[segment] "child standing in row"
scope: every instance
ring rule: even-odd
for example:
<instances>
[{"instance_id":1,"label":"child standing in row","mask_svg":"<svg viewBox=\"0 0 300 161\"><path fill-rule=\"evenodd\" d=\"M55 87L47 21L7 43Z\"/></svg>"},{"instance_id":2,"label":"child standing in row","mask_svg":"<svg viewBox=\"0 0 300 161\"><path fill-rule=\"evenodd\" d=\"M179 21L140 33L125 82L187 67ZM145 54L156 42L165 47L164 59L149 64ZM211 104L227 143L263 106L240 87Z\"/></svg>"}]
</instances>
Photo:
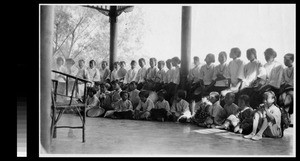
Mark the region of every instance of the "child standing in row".
<instances>
[{"instance_id":1,"label":"child standing in row","mask_svg":"<svg viewBox=\"0 0 300 161\"><path fill-rule=\"evenodd\" d=\"M127 72L127 70L125 68L126 64L125 61L120 61L120 67L118 71L117 72L119 80L119 81L123 82L126 74Z\"/></svg>"},{"instance_id":2,"label":"child standing in row","mask_svg":"<svg viewBox=\"0 0 300 161\"><path fill-rule=\"evenodd\" d=\"M215 65L214 64L215 60L215 56L213 54L210 53L206 56L205 60L206 64L201 67L200 72L200 85L202 89L200 96L200 97L208 95L212 86L214 85L213 77Z\"/></svg>"},{"instance_id":3,"label":"child standing in row","mask_svg":"<svg viewBox=\"0 0 300 161\"><path fill-rule=\"evenodd\" d=\"M136 80L135 80L137 83L138 84L137 87L138 90L142 89L143 85L145 81L146 74L147 68L145 67L146 63L144 58L141 58L138 60L140 68L137 73Z\"/></svg>"},{"instance_id":4,"label":"child standing in row","mask_svg":"<svg viewBox=\"0 0 300 161\"><path fill-rule=\"evenodd\" d=\"M227 60L227 53L224 51L223 51L219 53L218 58L219 63L215 68L212 80L213 78L214 85L212 90L217 92L219 93L223 90L224 90L229 87L228 79L226 79L225 74L226 69L228 65L226 62Z\"/></svg>"},{"instance_id":5,"label":"child standing in row","mask_svg":"<svg viewBox=\"0 0 300 161\"><path fill-rule=\"evenodd\" d=\"M239 91L242 83L242 81L244 78L244 62L240 59L241 55L241 52L239 48L232 48L230 52L230 58L232 58L232 59L229 63L227 69L226 67L225 76L228 79L230 86L229 88L222 91L221 90L221 94L223 97L229 92L233 92L235 93Z\"/></svg>"},{"instance_id":6,"label":"child standing in row","mask_svg":"<svg viewBox=\"0 0 300 161\"><path fill-rule=\"evenodd\" d=\"M131 64L131 69L127 71L126 75L125 76L123 84L124 82L124 84L128 84L131 83L131 82L136 80L137 72L136 68L136 64L137 64L135 60L132 60L130 66Z\"/></svg>"},{"instance_id":7,"label":"child standing in row","mask_svg":"<svg viewBox=\"0 0 300 161\"><path fill-rule=\"evenodd\" d=\"M157 61L156 58L150 58L149 62L150 66L147 70L146 73L146 81L150 81L154 82L156 77L156 74L158 70L156 66Z\"/></svg>"},{"instance_id":8,"label":"child standing in row","mask_svg":"<svg viewBox=\"0 0 300 161\"><path fill-rule=\"evenodd\" d=\"M108 67L108 62L106 61L102 61L100 71L99 69L100 75L100 82L103 83L108 79L110 78L110 71Z\"/></svg>"}]
</instances>

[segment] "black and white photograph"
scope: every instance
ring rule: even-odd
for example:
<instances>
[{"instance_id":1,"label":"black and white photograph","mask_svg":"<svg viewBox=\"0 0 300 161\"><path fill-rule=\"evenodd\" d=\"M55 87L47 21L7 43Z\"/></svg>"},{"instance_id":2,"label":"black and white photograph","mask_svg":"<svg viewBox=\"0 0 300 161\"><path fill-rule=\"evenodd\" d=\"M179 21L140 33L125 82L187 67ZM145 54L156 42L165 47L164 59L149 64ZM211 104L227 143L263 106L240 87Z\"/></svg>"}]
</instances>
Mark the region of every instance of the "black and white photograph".
<instances>
[{"instance_id":1,"label":"black and white photograph","mask_svg":"<svg viewBox=\"0 0 300 161\"><path fill-rule=\"evenodd\" d=\"M296 157L296 101L292 101L296 93L294 89L296 78L296 4L119 4L39 4L39 135L39 157Z\"/></svg>"}]
</instances>

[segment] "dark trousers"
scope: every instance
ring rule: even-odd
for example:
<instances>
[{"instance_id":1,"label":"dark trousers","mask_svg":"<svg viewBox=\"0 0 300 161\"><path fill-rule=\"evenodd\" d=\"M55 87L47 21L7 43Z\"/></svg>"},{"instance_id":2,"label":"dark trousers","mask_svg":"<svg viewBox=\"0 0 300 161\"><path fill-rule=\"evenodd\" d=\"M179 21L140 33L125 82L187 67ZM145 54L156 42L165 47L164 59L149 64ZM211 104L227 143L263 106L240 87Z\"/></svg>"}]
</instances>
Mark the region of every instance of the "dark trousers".
<instances>
[{"instance_id":1,"label":"dark trousers","mask_svg":"<svg viewBox=\"0 0 300 161\"><path fill-rule=\"evenodd\" d=\"M116 118L121 119L132 119L133 117L133 111L123 111L121 112L114 112L114 116L116 116Z\"/></svg>"},{"instance_id":2,"label":"dark trousers","mask_svg":"<svg viewBox=\"0 0 300 161\"><path fill-rule=\"evenodd\" d=\"M167 111L164 109L151 109L150 114L151 112L151 118L154 120L160 119L161 118L165 118L163 119L167 120Z\"/></svg>"}]
</instances>

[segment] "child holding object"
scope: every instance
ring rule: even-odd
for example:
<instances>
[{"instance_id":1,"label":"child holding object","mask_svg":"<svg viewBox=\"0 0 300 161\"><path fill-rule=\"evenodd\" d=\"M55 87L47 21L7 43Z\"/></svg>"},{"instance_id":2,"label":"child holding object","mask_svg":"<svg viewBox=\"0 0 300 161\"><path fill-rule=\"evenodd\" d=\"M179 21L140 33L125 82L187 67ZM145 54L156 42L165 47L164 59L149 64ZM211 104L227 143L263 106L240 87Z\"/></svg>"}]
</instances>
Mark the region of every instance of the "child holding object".
<instances>
[{"instance_id":1,"label":"child holding object","mask_svg":"<svg viewBox=\"0 0 300 161\"><path fill-rule=\"evenodd\" d=\"M275 101L276 103L276 97L274 92L272 91L268 91L264 93L263 98L263 104L261 104L254 114L253 121L252 131L249 135L245 135L244 138L255 140L260 140L264 136L268 137L277 138L282 136L281 121L281 113L280 109L276 106Z\"/></svg>"}]
</instances>

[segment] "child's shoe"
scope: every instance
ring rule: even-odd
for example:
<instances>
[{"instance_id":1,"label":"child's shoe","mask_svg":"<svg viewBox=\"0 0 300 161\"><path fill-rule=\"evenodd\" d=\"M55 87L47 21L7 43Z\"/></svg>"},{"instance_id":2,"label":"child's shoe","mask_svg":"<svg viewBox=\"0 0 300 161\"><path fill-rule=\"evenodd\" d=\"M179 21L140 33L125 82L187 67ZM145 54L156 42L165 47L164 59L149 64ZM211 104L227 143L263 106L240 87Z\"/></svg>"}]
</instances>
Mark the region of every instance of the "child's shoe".
<instances>
[{"instance_id":1,"label":"child's shoe","mask_svg":"<svg viewBox=\"0 0 300 161\"><path fill-rule=\"evenodd\" d=\"M262 139L262 135L257 134L250 139L257 141Z\"/></svg>"},{"instance_id":2,"label":"child's shoe","mask_svg":"<svg viewBox=\"0 0 300 161\"><path fill-rule=\"evenodd\" d=\"M250 138L254 137L255 134L251 133L248 135L244 135L243 137L247 139L252 139Z\"/></svg>"}]
</instances>

